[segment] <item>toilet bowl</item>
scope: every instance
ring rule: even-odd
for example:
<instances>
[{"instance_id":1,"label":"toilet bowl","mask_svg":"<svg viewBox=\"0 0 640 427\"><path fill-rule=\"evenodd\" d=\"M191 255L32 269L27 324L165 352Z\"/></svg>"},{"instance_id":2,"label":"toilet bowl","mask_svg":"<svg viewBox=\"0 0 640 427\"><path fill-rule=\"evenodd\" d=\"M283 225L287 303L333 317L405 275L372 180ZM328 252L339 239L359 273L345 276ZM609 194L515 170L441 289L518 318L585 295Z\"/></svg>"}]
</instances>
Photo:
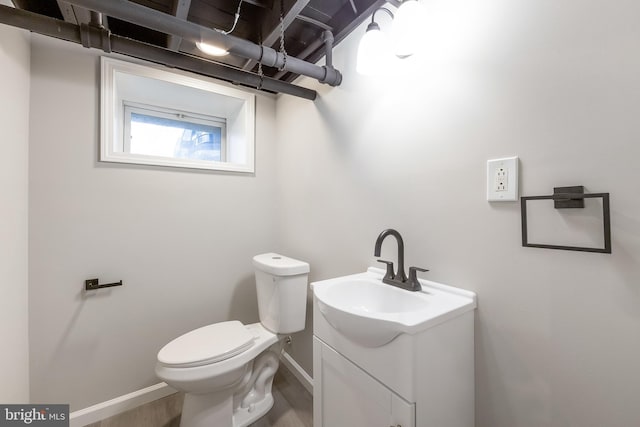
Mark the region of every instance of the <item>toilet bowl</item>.
<instances>
[{"instance_id":1,"label":"toilet bowl","mask_svg":"<svg viewBox=\"0 0 640 427\"><path fill-rule=\"evenodd\" d=\"M271 389L273 378L278 368L282 342L287 334L304 329L306 309L307 277L310 268L307 263L273 253L254 256L254 262L260 323L245 325L236 320L217 323L201 327L176 338L161 349L157 355L156 375L170 386L185 393L185 398L182 410L181 427L244 427L254 422L265 414L274 404Z\"/></svg>"}]
</instances>

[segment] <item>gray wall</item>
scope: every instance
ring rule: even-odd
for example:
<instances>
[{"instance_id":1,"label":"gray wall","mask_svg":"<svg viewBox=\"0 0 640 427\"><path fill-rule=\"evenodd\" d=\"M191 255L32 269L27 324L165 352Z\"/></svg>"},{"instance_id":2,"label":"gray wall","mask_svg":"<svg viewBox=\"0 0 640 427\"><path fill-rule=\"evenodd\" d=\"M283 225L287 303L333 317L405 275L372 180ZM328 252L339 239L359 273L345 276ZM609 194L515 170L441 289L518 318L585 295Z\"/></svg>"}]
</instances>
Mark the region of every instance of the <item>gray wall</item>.
<instances>
[{"instance_id":1,"label":"gray wall","mask_svg":"<svg viewBox=\"0 0 640 427\"><path fill-rule=\"evenodd\" d=\"M0 403L24 403L29 401L28 328L28 225L27 220L28 198L27 194L28 180L28 163L30 60L29 33L0 24L0 153L0 240L0 336L2 341L0 353Z\"/></svg>"},{"instance_id":2,"label":"gray wall","mask_svg":"<svg viewBox=\"0 0 640 427\"><path fill-rule=\"evenodd\" d=\"M405 61L395 75L369 79L355 74L356 47L364 25L339 45L335 53L336 66L344 72L344 83L336 89L303 80L299 83L320 90L320 98L314 103L282 95L277 101L278 157L283 252L310 261L313 281L360 271L373 264L374 241L381 230L392 226L404 235L407 263L432 269L421 276L477 292L479 305L476 320L476 410L478 427L628 427L639 423L640 368L640 200L638 196L640 141L640 57L638 53L640 3L630 1L608 2L601 0L551 2L521 1L424 0L429 9L421 55ZM613 255L521 248L519 202L492 204L485 200L486 160L513 155L521 156L521 195L549 195L555 185L585 185L589 192L611 192ZM294 356L306 370L311 370L311 326L296 338ZM566 213L554 213L567 230L579 219ZM396 260L392 242L384 244L383 258ZM389 30L385 15L379 14L383 29Z\"/></svg>"},{"instance_id":3,"label":"gray wall","mask_svg":"<svg viewBox=\"0 0 640 427\"><path fill-rule=\"evenodd\" d=\"M266 96L257 97L256 148L256 176L98 163L99 65L97 53L66 43L34 35L32 62L30 177L30 323L32 400L39 402L69 402L73 411L159 382L153 372L157 351L172 338L204 324L231 319L255 323L257 316L251 257L256 254L276 249L275 176L275 98ZM123 279L124 287L82 295L83 280L95 277L106 283Z\"/></svg>"}]
</instances>

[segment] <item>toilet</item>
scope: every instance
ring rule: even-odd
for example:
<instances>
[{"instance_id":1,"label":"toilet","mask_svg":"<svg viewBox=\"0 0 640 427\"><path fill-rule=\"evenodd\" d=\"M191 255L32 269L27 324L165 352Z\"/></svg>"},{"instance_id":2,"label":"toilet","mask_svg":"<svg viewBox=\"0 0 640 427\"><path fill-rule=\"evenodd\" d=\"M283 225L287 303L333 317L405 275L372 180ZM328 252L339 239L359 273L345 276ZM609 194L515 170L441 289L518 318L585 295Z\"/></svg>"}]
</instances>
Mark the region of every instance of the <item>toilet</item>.
<instances>
[{"instance_id":1,"label":"toilet","mask_svg":"<svg viewBox=\"0 0 640 427\"><path fill-rule=\"evenodd\" d=\"M236 320L220 322L193 330L171 341L158 352L155 372L158 377L172 387L185 393L180 427L244 427L254 422L268 412L274 402L271 390L273 378L278 368L281 344L288 334L303 330L305 326L306 302L309 264L274 253L266 253L253 257L260 323L246 325Z\"/></svg>"}]
</instances>

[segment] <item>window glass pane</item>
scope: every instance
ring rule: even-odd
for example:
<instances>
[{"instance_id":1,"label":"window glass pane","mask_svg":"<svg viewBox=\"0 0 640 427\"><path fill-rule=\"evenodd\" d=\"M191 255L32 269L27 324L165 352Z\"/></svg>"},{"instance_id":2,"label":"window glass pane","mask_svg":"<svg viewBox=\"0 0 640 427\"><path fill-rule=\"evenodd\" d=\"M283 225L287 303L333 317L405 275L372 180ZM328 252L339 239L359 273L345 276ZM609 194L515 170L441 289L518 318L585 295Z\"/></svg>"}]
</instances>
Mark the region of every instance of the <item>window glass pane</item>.
<instances>
[{"instance_id":1,"label":"window glass pane","mask_svg":"<svg viewBox=\"0 0 640 427\"><path fill-rule=\"evenodd\" d=\"M182 120L171 119L138 113L132 111L130 127L130 153L137 154L196 160L215 161L223 161L222 154L222 128L220 127Z\"/></svg>"}]
</instances>

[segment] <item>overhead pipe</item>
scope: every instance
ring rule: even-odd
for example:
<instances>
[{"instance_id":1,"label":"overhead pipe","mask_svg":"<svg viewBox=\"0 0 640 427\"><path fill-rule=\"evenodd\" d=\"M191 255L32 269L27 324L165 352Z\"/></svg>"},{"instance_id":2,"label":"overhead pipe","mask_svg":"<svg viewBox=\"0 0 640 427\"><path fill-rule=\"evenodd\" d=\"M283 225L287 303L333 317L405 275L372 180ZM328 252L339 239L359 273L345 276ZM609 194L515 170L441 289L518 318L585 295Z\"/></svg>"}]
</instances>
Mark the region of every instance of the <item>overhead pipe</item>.
<instances>
[{"instance_id":1,"label":"overhead pipe","mask_svg":"<svg viewBox=\"0 0 640 427\"><path fill-rule=\"evenodd\" d=\"M332 53L334 38L332 31L326 29L323 33L322 39L325 45L325 62L326 66L333 68L332 57Z\"/></svg>"},{"instance_id":2,"label":"overhead pipe","mask_svg":"<svg viewBox=\"0 0 640 427\"><path fill-rule=\"evenodd\" d=\"M320 48L324 43L324 41L320 39L317 39L311 43L300 53L297 55L301 58L306 58L310 56L314 52ZM272 78L279 79L288 73L285 71L280 71L274 75Z\"/></svg>"},{"instance_id":3,"label":"overhead pipe","mask_svg":"<svg viewBox=\"0 0 640 427\"><path fill-rule=\"evenodd\" d=\"M90 15L90 21L92 25L102 28L104 27L103 22L103 18L102 14L91 10Z\"/></svg>"},{"instance_id":4,"label":"overhead pipe","mask_svg":"<svg viewBox=\"0 0 640 427\"><path fill-rule=\"evenodd\" d=\"M322 39L317 40L307 46L299 55L300 58L305 58L314 52L324 44L325 46L325 65L329 67L333 67L332 60L332 53L334 38L332 31L328 30L325 30L322 35ZM275 79L279 79L284 76L288 72L284 71L280 71L273 76Z\"/></svg>"},{"instance_id":5,"label":"overhead pipe","mask_svg":"<svg viewBox=\"0 0 640 427\"><path fill-rule=\"evenodd\" d=\"M45 35L80 44L86 47L100 49L106 52L113 52L184 70L219 79L255 88L261 85L262 89L273 92L287 94L311 100L315 99L317 95L316 91L271 78L259 76L251 72L228 67L220 64L197 57L184 54L112 34L107 30L94 25L81 24L81 26L39 14L6 6L0 4L0 23L24 29ZM99 16L93 15L93 22L97 24L99 20Z\"/></svg>"},{"instance_id":6,"label":"overhead pipe","mask_svg":"<svg viewBox=\"0 0 640 427\"><path fill-rule=\"evenodd\" d=\"M190 22L178 19L174 16L125 0L64 0L71 4L86 8L119 19L140 25L167 34L181 37L191 41L209 43L226 50L232 55L259 61L264 65L281 69L290 72L314 78L320 82L334 86L338 86L342 80L341 72L330 66L321 66L310 63L295 57L288 56L269 47L261 45Z\"/></svg>"}]
</instances>

